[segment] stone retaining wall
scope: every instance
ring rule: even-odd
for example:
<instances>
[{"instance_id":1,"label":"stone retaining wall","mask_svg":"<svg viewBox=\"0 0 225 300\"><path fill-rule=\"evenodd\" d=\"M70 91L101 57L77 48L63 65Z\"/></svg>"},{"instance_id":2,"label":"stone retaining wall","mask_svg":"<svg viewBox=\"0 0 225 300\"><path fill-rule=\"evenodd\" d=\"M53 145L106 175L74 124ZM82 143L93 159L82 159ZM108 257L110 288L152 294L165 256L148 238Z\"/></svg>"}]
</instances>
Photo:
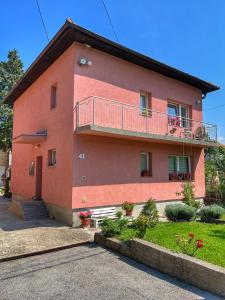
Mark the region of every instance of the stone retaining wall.
<instances>
[{"instance_id":1,"label":"stone retaining wall","mask_svg":"<svg viewBox=\"0 0 225 300\"><path fill-rule=\"evenodd\" d=\"M95 242L99 244L136 260L146 265L184 281L189 283L202 289L207 290L220 296L225 297L225 268L220 267L183 254L178 254L158 245L139 239L135 239L125 243L113 238L105 238L101 233L95 233Z\"/></svg>"}]
</instances>

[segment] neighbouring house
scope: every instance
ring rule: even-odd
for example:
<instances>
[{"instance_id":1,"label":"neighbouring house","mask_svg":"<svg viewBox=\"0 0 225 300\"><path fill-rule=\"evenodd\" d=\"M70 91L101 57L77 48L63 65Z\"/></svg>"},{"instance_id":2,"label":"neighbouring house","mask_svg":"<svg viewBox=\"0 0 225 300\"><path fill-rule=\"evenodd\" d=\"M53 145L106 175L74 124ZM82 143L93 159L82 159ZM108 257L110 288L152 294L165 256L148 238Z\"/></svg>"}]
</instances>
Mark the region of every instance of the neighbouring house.
<instances>
[{"instance_id":1,"label":"neighbouring house","mask_svg":"<svg viewBox=\"0 0 225 300\"><path fill-rule=\"evenodd\" d=\"M182 199L177 193L181 190L182 181L192 181L195 185L197 198L202 199L205 194L204 161L204 148L214 146L217 141L217 126L203 123L202 108L202 100L208 93L219 89L219 87L145 56L93 33L67 20L64 25L30 67L16 86L6 97L5 102L13 105L14 113L12 177L11 188L14 202L35 197L43 199L51 215L71 225L79 225L78 212L90 208L115 206L119 209L125 200L136 202L136 213L151 196L155 199L162 214L166 203Z\"/></svg>"},{"instance_id":2,"label":"neighbouring house","mask_svg":"<svg viewBox=\"0 0 225 300\"><path fill-rule=\"evenodd\" d=\"M4 153L1 149L0 152L0 186L1 188L4 184L2 179L2 175L4 175L6 170L6 166L7 156L5 151Z\"/></svg>"}]
</instances>

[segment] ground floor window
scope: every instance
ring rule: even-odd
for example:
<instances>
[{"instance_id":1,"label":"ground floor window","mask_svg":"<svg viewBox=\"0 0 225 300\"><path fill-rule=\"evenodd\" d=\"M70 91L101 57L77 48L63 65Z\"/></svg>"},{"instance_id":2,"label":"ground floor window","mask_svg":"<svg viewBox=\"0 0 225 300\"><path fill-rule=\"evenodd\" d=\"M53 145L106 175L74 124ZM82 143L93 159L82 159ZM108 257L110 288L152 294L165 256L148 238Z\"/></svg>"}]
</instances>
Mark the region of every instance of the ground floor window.
<instances>
[{"instance_id":1,"label":"ground floor window","mask_svg":"<svg viewBox=\"0 0 225 300\"><path fill-rule=\"evenodd\" d=\"M146 152L142 152L140 155L140 168L141 176L145 177L150 176L152 176L152 168L151 153Z\"/></svg>"},{"instance_id":2,"label":"ground floor window","mask_svg":"<svg viewBox=\"0 0 225 300\"><path fill-rule=\"evenodd\" d=\"M51 166L55 166L56 164L56 149L52 149L48 151L48 165Z\"/></svg>"},{"instance_id":3,"label":"ground floor window","mask_svg":"<svg viewBox=\"0 0 225 300\"><path fill-rule=\"evenodd\" d=\"M190 180L191 178L190 156L178 156L173 155L169 156L168 162L169 180Z\"/></svg>"}]
</instances>

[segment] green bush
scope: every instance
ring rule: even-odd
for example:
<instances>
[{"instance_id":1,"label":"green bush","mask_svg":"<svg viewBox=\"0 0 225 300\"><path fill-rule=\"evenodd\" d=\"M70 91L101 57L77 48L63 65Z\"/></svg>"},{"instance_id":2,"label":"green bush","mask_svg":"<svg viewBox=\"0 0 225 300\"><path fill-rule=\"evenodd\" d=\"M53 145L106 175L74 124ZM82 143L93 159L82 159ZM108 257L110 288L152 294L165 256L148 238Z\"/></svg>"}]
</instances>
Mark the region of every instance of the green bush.
<instances>
[{"instance_id":1,"label":"green bush","mask_svg":"<svg viewBox=\"0 0 225 300\"><path fill-rule=\"evenodd\" d=\"M183 196L182 201L185 204L189 206L195 207L196 208L200 208L201 204L200 202L195 199L195 190L194 192L195 186L191 182L187 182L182 184L182 188L183 188L181 192L176 194L181 195Z\"/></svg>"},{"instance_id":2,"label":"green bush","mask_svg":"<svg viewBox=\"0 0 225 300\"><path fill-rule=\"evenodd\" d=\"M225 213L225 209L223 207L213 204L215 205L206 206L202 208L199 212L199 215L201 219L201 221L205 222L206 221L212 221L218 219Z\"/></svg>"},{"instance_id":3,"label":"green bush","mask_svg":"<svg viewBox=\"0 0 225 300\"><path fill-rule=\"evenodd\" d=\"M151 227L155 226L159 219L158 211L156 207L156 203L154 199L150 198L145 204L143 207L142 211L141 211L140 215L143 215L148 217L148 226Z\"/></svg>"},{"instance_id":4,"label":"green bush","mask_svg":"<svg viewBox=\"0 0 225 300\"><path fill-rule=\"evenodd\" d=\"M123 212L121 210L116 212L116 217L119 219L121 219L123 215Z\"/></svg>"},{"instance_id":5,"label":"green bush","mask_svg":"<svg viewBox=\"0 0 225 300\"><path fill-rule=\"evenodd\" d=\"M165 211L166 215L169 220L174 221L182 220L189 221L193 219L196 215L196 211L197 209L191 206L180 204L172 204L166 206Z\"/></svg>"},{"instance_id":6,"label":"green bush","mask_svg":"<svg viewBox=\"0 0 225 300\"><path fill-rule=\"evenodd\" d=\"M150 227L150 223L149 218L147 215L141 214L140 214L136 220L135 220L133 224L135 229L137 230L136 236L140 238L143 238L145 234L148 227Z\"/></svg>"},{"instance_id":7,"label":"green bush","mask_svg":"<svg viewBox=\"0 0 225 300\"><path fill-rule=\"evenodd\" d=\"M119 219L113 220L109 218L105 218L101 223L101 225L100 225L103 235L107 237L112 237L118 234L120 234L123 229L127 226L129 220L121 218Z\"/></svg>"}]
</instances>

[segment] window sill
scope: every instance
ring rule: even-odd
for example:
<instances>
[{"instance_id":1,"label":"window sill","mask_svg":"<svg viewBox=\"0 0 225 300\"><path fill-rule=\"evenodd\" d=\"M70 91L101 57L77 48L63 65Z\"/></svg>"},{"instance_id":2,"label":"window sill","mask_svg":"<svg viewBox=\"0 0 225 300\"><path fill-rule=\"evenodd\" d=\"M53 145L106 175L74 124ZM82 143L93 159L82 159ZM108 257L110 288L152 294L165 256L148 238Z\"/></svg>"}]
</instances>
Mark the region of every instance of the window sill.
<instances>
[{"instance_id":1,"label":"window sill","mask_svg":"<svg viewBox=\"0 0 225 300\"><path fill-rule=\"evenodd\" d=\"M48 167L53 168L57 167L56 166L56 164L52 165L48 165Z\"/></svg>"}]
</instances>

